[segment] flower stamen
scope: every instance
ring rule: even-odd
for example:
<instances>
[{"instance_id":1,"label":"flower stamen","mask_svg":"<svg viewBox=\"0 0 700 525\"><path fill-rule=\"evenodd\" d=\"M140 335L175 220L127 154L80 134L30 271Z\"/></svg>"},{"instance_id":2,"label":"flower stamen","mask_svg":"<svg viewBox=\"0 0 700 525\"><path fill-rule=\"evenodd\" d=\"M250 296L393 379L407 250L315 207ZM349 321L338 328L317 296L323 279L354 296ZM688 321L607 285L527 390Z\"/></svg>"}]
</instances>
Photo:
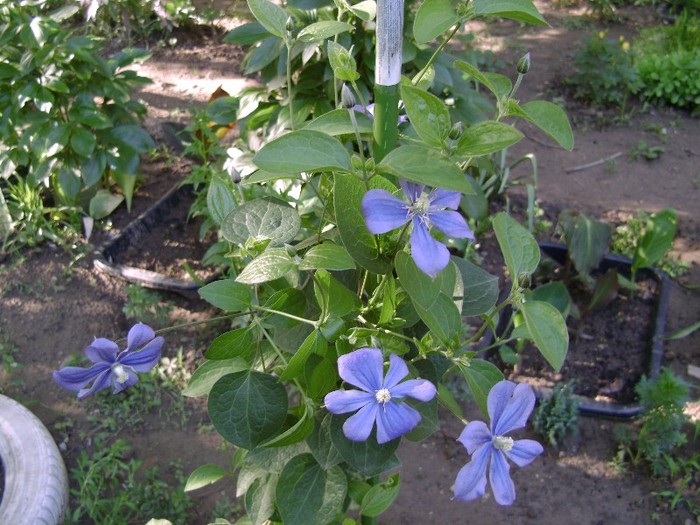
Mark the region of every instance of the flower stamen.
<instances>
[{"instance_id":1,"label":"flower stamen","mask_svg":"<svg viewBox=\"0 0 700 525\"><path fill-rule=\"evenodd\" d=\"M126 382L130 378L127 372L121 364L117 364L112 367L112 371L116 378L117 383L122 384Z\"/></svg>"},{"instance_id":2,"label":"flower stamen","mask_svg":"<svg viewBox=\"0 0 700 525\"><path fill-rule=\"evenodd\" d=\"M513 448L514 442L513 438L506 436L495 436L492 442L493 446L497 449L505 452L509 452Z\"/></svg>"},{"instance_id":3,"label":"flower stamen","mask_svg":"<svg viewBox=\"0 0 700 525\"><path fill-rule=\"evenodd\" d=\"M391 395L388 389L384 388L381 389L376 391L375 395L375 399L380 403L386 404L387 403L391 400Z\"/></svg>"}]
</instances>

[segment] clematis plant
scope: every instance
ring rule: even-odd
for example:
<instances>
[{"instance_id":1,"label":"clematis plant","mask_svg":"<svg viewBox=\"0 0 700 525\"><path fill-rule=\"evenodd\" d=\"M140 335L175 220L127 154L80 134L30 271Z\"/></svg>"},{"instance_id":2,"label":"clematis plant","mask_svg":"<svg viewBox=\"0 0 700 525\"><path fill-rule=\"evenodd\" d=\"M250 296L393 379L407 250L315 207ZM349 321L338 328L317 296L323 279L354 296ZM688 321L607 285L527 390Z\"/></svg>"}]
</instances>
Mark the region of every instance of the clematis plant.
<instances>
[{"instance_id":1,"label":"clematis plant","mask_svg":"<svg viewBox=\"0 0 700 525\"><path fill-rule=\"evenodd\" d=\"M100 390L112 386L114 395L135 384L138 380L137 372L142 373L150 371L159 361L164 339L160 336L156 337L155 333L152 328L139 322L128 331L126 348L120 351L118 345L113 341L103 338L96 338L84 351L88 359L94 364L90 368L74 367L65 367L53 373L53 380L62 387L66 389L78 392L77 397L82 398Z\"/></svg>"},{"instance_id":2,"label":"clematis plant","mask_svg":"<svg viewBox=\"0 0 700 525\"><path fill-rule=\"evenodd\" d=\"M367 192L362 201L362 210L368 230L375 234L382 234L409 224L413 225L410 237L411 254L418 268L433 278L449 264L449 252L446 246L432 237L429 230L434 227L449 237L474 239L474 235L462 215L456 211L462 195L458 192L439 189L426 193L423 185L400 181L401 187L409 203L399 199L384 189L373 189Z\"/></svg>"},{"instance_id":3,"label":"clematis plant","mask_svg":"<svg viewBox=\"0 0 700 525\"><path fill-rule=\"evenodd\" d=\"M488 413L490 417L490 426L481 421L472 421L465 428L458 439L472 456L472 460L459 471L454 486L454 495L457 500L468 501L484 496L488 469L490 483L496 502L502 505L511 505L515 500L515 488L509 474L509 465L505 459L509 459L519 466L527 465L543 452L543 447L536 441L527 439L515 440L506 434L524 427L535 405L535 396L530 386L503 380L493 386L488 396Z\"/></svg>"},{"instance_id":4,"label":"clematis plant","mask_svg":"<svg viewBox=\"0 0 700 525\"><path fill-rule=\"evenodd\" d=\"M488 470L497 502L510 505L515 496L506 460L525 465L542 451L538 445L506 435L525 425L534 401L531 391L504 381L503 372L483 356L501 343L499 334L489 334L509 310L519 311L518 338L531 339L555 369L561 368L569 342L564 319L554 306L524 295L538 264L540 251L532 234L504 211L489 218L507 270L509 289L500 290L501 275L491 275L458 250L449 251L442 238L474 239L462 196L474 196L474 182L465 171L480 157L500 151L523 138L509 119L524 119L540 127L564 147L572 147L568 121L558 105L540 101L521 105L514 96L523 74L513 83L505 75L483 74L466 61L452 61L459 78L468 77L494 96L493 119L474 121L458 109L469 101L448 104L430 90L440 47L412 80L401 81L402 37L377 39L377 55L387 52L375 65L374 120L354 113L347 92L342 105L337 92L343 82L362 101L369 94L356 58L373 49L372 39L350 46L348 42L366 31L401 31L396 15L403 12L403 1L336 3L337 15L300 28L311 18L268 0L247 0L256 23L233 31L243 40L262 38L247 65L269 63L271 83L285 88L285 96L219 99L207 109L207 122L225 122L238 111L240 136L225 159L208 164L206 181L197 179L206 226L216 227L220 242L207 253L227 266L221 279L200 287L199 296L220 310L231 326L211 341L183 394L207 397L208 416L219 435L237 449L230 469L208 464L192 473L191 486L200 487L231 475L245 506L247 523L296 525L371 524L393 501L400 485L399 446L403 439L424 440L438 430L441 419L451 414L464 422L462 408L449 387L462 380L492 424L469 422L460 439L474 459L457 475L455 500L469 500L484 494ZM135 382L136 373L149 369L162 342L141 325L129 338L122 354L113 342L99 339L87 350L94 367L59 371L55 380L83 396L112 384L117 391ZM416 14L412 36L422 48L445 31L444 44L479 10L461 6L459 12L445 14L446 25L433 23L434 13L446 10L442 2L426 0ZM490 5L488 15L540 21L530 0ZM336 108L304 91L324 69ZM291 60L327 57L329 64L292 74ZM398 99L402 100L409 120L398 127ZM286 80L278 75L286 59Z\"/></svg>"},{"instance_id":5,"label":"clematis plant","mask_svg":"<svg viewBox=\"0 0 700 525\"><path fill-rule=\"evenodd\" d=\"M327 394L324 401L327 410L334 414L342 414L358 410L357 413L346 420L343 426L344 435L352 441L367 441L376 420L377 432L377 443L382 444L397 438L413 430L421 419L420 413L406 403L396 401L409 397L425 402L435 398L436 388L429 380L416 379L400 382L410 373L406 364L398 355L390 354L390 367L383 379L383 359L381 350L377 348L361 348L339 358L338 363L339 374L342 379L361 390L336 390Z\"/></svg>"}]
</instances>

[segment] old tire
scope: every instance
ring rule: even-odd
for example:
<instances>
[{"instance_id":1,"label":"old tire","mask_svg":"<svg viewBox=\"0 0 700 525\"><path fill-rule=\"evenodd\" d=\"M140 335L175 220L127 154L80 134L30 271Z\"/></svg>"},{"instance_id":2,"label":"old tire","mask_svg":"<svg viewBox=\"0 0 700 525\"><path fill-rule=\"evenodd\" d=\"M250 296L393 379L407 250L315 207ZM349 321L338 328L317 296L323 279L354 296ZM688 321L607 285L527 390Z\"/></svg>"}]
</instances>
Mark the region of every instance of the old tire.
<instances>
[{"instance_id":1,"label":"old tire","mask_svg":"<svg viewBox=\"0 0 700 525\"><path fill-rule=\"evenodd\" d=\"M58 525L63 518L68 504L68 486L66 469L60 453L52 437L37 417L17 402L0 394L0 457L2 461L4 473L4 488L0 505L0 523L18 525Z\"/></svg>"}]
</instances>

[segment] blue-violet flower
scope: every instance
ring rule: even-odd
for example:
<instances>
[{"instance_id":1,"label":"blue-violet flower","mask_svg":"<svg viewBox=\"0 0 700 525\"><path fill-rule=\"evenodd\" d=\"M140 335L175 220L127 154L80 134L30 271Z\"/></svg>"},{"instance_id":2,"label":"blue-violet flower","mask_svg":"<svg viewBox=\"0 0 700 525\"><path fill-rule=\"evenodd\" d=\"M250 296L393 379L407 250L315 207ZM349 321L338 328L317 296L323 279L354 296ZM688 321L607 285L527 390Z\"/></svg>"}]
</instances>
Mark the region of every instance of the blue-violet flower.
<instances>
[{"instance_id":1,"label":"blue-violet flower","mask_svg":"<svg viewBox=\"0 0 700 525\"><path fill-rule=\"evenodd\" d=\"M398 356L390 354L390 365L385 377L382 352L377 348L362 348L342 356L338 360L339 375L346 382L361 390L338 390L328 393L324 399L327 410L334 414L340 414L358 411L344 422L343 429L345 436L351 441L366 441L370 435L376 420L377 430L377 443L382 444L404 435L417 426L421 419L420 413L404 402L396 402L406 396L425 402L432 400L437 392L435 387L429 380L413 379L401 382L409 373L406 363Z\"/></svg>"},{"instance_id":2,"label":"blue-violet flower","mask_svg":"<svg viewBox=\"0 0 700 525\"><path fill-rule=\"evenodd\" d=\"M410 238L411 254L418 268L433 278L449 264L449 252L446 246L432 237L429 230L433 226L449 237L474 239L474 235L461 214L457 212L461 197L459 192L440 189L435 189L428 194L424 193L424 186L412 183L401 181L401 186L409 201L408 203L381 189L369 190L362 199L362 210L368 230L374 234L386 233L412 222L413 228Z\"/></svg>"},{"instance_id":3,"label":"blue-violet flower","mask_svg":"<svg viewBox=\"0 0 700 525\"><path fill-rule=\"evenodd\" d=\"M164 343L163 337L156 337L153 329L146 325L139 323L130 328L127 338L127 347L120 352L116 342L103 338L96 338L84 351L89 360L94 363L90 368L74 367L66 367L58 371L53 372L53 378L56 383L66 389L78 392L77 398L82 398L96 391L112 386L115 394L135 384L138 380L136 372L146 372L150 370L156 365L160 358L161 349ZM91 386L86 388L91 382Z\"/></svg>"},{"instance_id":4,"label":"blue-violet flower","mask_svg":"<svg viewBox=\"0 0 700 525\"><path fill-rule=\"evenodd\" d=\"M531 387L525 383L517 384L504 380L497 383L490 391L487 400L488 413L491 420L490 427L480 421L472 421L465 428L458 439L472 456L471 461L461 469L457 476L454 487L454 496L456 500L468 501L481 497L485 492L487 467L490 459L489 480L496 502L501 505L511 505L515 500L515 488L509 473L510 466L506 460L508 458L520 467L527 465L543 452L543 447L536 441L527 439L515 440L505 435L514 430L524 427L535 403L535 397Z\"/></svg>"}]
</instances>

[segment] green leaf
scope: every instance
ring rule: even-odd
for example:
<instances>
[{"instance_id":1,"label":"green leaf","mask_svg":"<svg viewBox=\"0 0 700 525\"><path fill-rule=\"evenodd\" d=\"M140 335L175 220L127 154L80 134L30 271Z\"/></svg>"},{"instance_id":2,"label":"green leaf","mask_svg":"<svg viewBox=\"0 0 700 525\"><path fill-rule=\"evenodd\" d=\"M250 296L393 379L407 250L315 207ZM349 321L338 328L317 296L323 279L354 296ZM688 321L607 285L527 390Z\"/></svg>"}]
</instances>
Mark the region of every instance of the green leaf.
<instances>
[{"instance_id":1,"label":"green leaf","mask_svg":"<svg viewBox=\"0 0 700 525\"><path fill-rule=\"evenodd\" d=\"M410 399L405 401L421 414L421 420L417 426L404 436L411 441L420 442L426 439L434 433L440 428L438 410L438 401L436 397L431 400L426 402L416 401Z\"/></svg>"},{"instance_id":2,"label":"green leaf","mask_svg":"<svg viewBox=\"0 0 700 525\"><path fill-rule=\"evenodd\" d=\"M438 151L421 146L413 145L406 145L390 151L376 167L377 172L390 175L420 184L424 184L431 187L452 190L467 194L473 193L471 186L465 178L462 172L455 163L446 158Z\"/></svg>"},{"instance_id":3,"label":"green leaf","mask_svg":"<svg viewBox=\"0 0 700 525\"><path fill-rule=\"evenodd\" d=\"M546 302L554 306L561 313L564 318L568 316L572 304L570 296L566 287L561 281L557 281L544 284L530 291L526 291L526 301L541 301Z\"/></svg>"},{"instance_id":4,"label":"green leaf","mask_svg":"<svg viewBox=\"0 0 700 525\"><path fill-rule=\"evenodd\" d=\"M273 3L267 0L248 0L248 5L251 12L260 24L270 33L282 39L286 39L286 21L288 17L284 9Z\"/></svg>"},{"instance_id":5,"label":"green leaf","mask_svg":"<svg viewBox=\"0 0 700 525\"><path fill-rule=\"evenodd\" d=\"M299 266L299 270L305 270L322 269L339 271L346 270L355 269L356 265L344 247L335 244L331 242L327 242L314 246L306 252Z\"/></svg>"},{"instance_id":6,"label":"green leaf","mask_svg":"<svg viewBox=\"0 0 700 525\"><path fill-rule=\"evenodd\" d=\"M255 164L263 170L273 173L298 174L302 172L333 171L339 171L352 172L349 153L337 139L319 131L305 130L299 130L282 136L266 144L255 156L253 160Z\"/></svg>"},{"instance_id":7,"label":"green leaf","mask_svg":"<svg viewBox=\"0 0 700 525\"><path fill-rule=\"evenodd\" d=\"M332 416L330 413L326 413L322 420L316 424L311 434L307 437L306 442L315 458L322 468L327 469L342 462L342 458L337 450L333 445L331 439L331 426Z\"/></svg>"},{"instance_id":8,"label":"green leaf","mask_svg":"<svg viewBox=\"0 0 700 525\"><path fill-rule=\"evenodd\" d=\"M601 308L613 301L617 297L620 285L619 279L619 275L616 269L612 268L602 275L598 276L595 281L595 285L592 296L587 307L588 311Z\"/></svg>"},{"instance_id":9,"label":"green leaf","mask_svg":"<svg viewBox=\"0 0 700 525\"><path fill-rule=\"evenodd\" d=\"M286 464L279 478L276 488L276 504L285 525L326 525L334 520L337 514L341 512L347 491L347 479L342 469L337 466L325 470L317 463L312 454L302 454L294 457Z\"/></svg>"},{"instance_id":10,"label":"green leaf","mask_svg":"<svg viewBox=\"0 0 700 525\"><path fill-rule=\"evenodd\" d=\"M258 284L274 280L282 277L289 272L296 269L297 265L287 252L286 248L272 248L267 250L248 264L235 280L239 283L249 284Z\"/></svg>"},{"instance_id":11,"label":"green leaf","mask_svg":"<svg viewBox=\"0 0 700 525\"><path fill-rule=\"evenodd\" d=\"M456 13L454 3L450 0L425 0L420 6L416 14L414 22L413 33L417 44L424 44L436 38L441 35L455 24L460 21L460 17Z\"/></svg>"},{"instance_id":12,"label":"green leaf","mask_svg":"<svg viewBox=\"0 0 700 525\"><path fill-rule=\"evenodd\" d=\"M530 276L537 268L540 258L540 251L536 241L530 232L504 212L500 212L494 217L492 222L494 230L514 287L518 286L520 279L524 276Z\"/></svg>"},{"instance_id":13,"label":"green leaf","mask_svg":"<svg viewBox=\"0 0 700 525\"><path fill-rule=\"evenodd\" d=\"M307 395L313 399L320 399L327 393L334 389L334 387L338 380L336 360L327 354L324 358L316 353L310 355L306 361L304 372L304 381L307 387L306 390Z\"/></svg>"},{"instance_id":14,"label":"green leaf","mask_svg":"<svg viewBox=\"0 0 700 525\"><path fill-rule=\"evenodd\" d=\"M193 491L211 484L227 476L227 472L222 466L211 464L203 465L195 469L188 478L184 488L185 492Z\"/></svg>"},{"instance_id":15,"label":"green leaf","mask_svg":"<svg viewBox=\"0 0 700 525\"><path fill-rule=\"evenodd\" d=\"M356 16L362 20L366 22L372 21L376 16L377 7L375 0L364 0L353 5L348 6L350 11Z\"/></svg>"},{"instance_id":16,"label":"green leaf","mask_svg":"<svg viewBox=\"0 0 700 525\"><path fill-rule=\"evenodd\" d=\"M353 135L355 131L348 109L336 109L320 116L308 122L304 129L321 132L331 136L346 135ZM372 133L373 127L373 122L367 115L358 112L354 112L355 119L360 133L367 134Z\"/></svg>"},{"instance_id":17,"label":"green leaf","mask_svg":"<svg viewBox=\"0 0 700 525\"><path fill-rule=\"evenodd\" d=\"M204 355L208 360L222 360L245 356L253 347L253 338L249 327L245 327L222 333L213 340Z\"/></svg>"},{"instance_id":18,"label":"green leaf","mask_svg":"<svg viewBox=\"0 0 700 525\"><path fill-rule=\"evenodd\" d=\"M247 449L251 449L274 436L285 422L288 404L286 389L278 379L270 375L254 371L242 371L222 377L215 383L210 392L208 402L208 410L212 423L222 437L233 444Z\"/></svg>"},{"instance_id":19,"label":"green leaf","mask_svg":"<svg viewBox=\"0 0 700 525\"><path fill-rule=\"evenodd\" d=\"M367 440L363 442L350 441L343 433L342 427L347 417L333 415L331 421L330 432L332 444L347 464L366 477L377 475L385 471L387 467L391 464L401 440L395 439L387 443L379 445L376 438L376 429L374 429Z\"/></svg>"},{"instance_id":20,"label":"green leaf","mask_svg":"<svg viewBox=\"0 0 700 525\"><path fill-rule=\"evenodd\" d=\"M378 516L388 509L398 496L400 489L400 483L399 472L388 477L383 483L372 486L365 494L362 499L359 512L361 516L374 517Z\"/></svg>"},{"instance_id":21,"label":"green leaf","mask_svg":"<svg viewBox=\"0 0 700 525\"><path fill-rule=\"evenodd\" d=\"M304 369L305 362L313 352L320 355L325 355L328 345L327 341L324 339L319 330L315 330L309 334L297 351L293 355L284 371L279 378L283 381L288 381L295 378L301 374Z\"/></svg>"},{"instance_id":22,"label":"green leaf","mask_svg":"<svg viewBox=\"0 0 700 525\"><path fill-rule=\"evenodd\" d=\"M450 389L440 382L437 386L437 397L440 403L454 414L458 419L464 419L464 415L461 407L450 390Z\"/></svg>"},{"instance_id":23,"label":"green leaf","mask_svg":"<svg viewBox=\"0 0 700 525\"><path fill-rule=\"evenodd\" d=\"M218 176L212 176L207 192L207 207L213 220L217 225L221 226L225 219L233 210L236 206L236 202L232 190L224 180Z\"/></svg>"},{"instance_id":24,"label":"green leaf","mask_svg":"<svg viewBox=\"0 0 700 525\"><path fill-rule=\"evenodd\" d=\"M362 199L367 190L362 181L353 175L335 174L334 183L333 201L336 217L337 225L342 243L352 258L361 266L371 272L378 274L386 273L390 266L389 260L384 256L380 254L375 236L367 230L361 208ZM379 188L392 192L397 189L383 177L376 176L370 179L370 189Z\"/></svg>"},{"instance_id":25,"label":"green leaf","mask_svg":"<svg viewBox=\"0 0 700 525\"><path fill-rule=\"evenodd\" d=\"M443 148L451 127L449 111L443 102L437 97L426 91L411 86L401 85L401 96L404 102L409 120L419 137L428 145L439 148Z\"/></svg>"},{"instance_id":26,"label":"green leaf","mask_svg":"<svg viewBox=\"0 0 700 525\"><path fill-rule=\"evenodd\" d=\"M118 144L128 146L140 154L156 147L155 143L151 137L144 129L136 125L124 124L114 127L109 133L111 138Z\"/></svg>"},{"instance_id":27,"label":"green leaf","mask_svg":"<svg viewBox=\"0 0 700 525\"><path fill-rule=\"evenodd\" d=\"M608 225L600 221L592 220L580 213L564 211L559 215L559 223L563 230L564 239L568 249L568 256L572 260L577 271L584 275L588 274L599 265L608 249L610 237L610 229Z\"/></svg>"},{"instance_id":28,"label":"green leaf","mask_svg":"<svg viewBox=\"0 0 700 525\"><path fill-rule=\"evenodd\" d=\"M474 0L475 15L480 16L493 15L520 21L531 24L547 25L547 23L534 5L530 0Z\"/></svg>"},{"instance_id":29,"label":"green leaf","mask_svg":"<svg viewBox=\"0 0 700 525\"><path fill-rule=\"evenodd\" d=\"M481 268L463 259L456 257L451 257L452 262L457 266L457 282L454 297L462 316L476 316L488 312L496 303L499 293L498 277L490 274Z\"/></svg>"},{"instance_id":30,"label":"green leaf","mask_svg":"<svg viewBox=\"0 0 700 525\"><path fill-rule=\"evenodd\" d=\"M329 61L335 77L343 81L352 82L356 80L360 77L355 60L351 53L341 45L329 40L327 44L327 49Z\"/></svg>"},{"instance_id":31,"label":"green leaf","mask_svg":"<svg viewBox=\"0 0 700 525\"><path fill-rule=\"evenodd\" d=\"M235 28L229 32L223 37L223 41L226 43L238 45L252 45L270 36L270 32L265 29L261 23L257 22L249 22Z\"/></svg>"},{"instance_id":32,"label":"green leaf","mask_svg":"<svg viewBox=\"0 0 700 525\"><path fill-rule=\"evenodd\" d=\"M700 320L682 329L667 337L668 340L675 340L687 337L696 331L700 330Z\"/></svg>"},{"instance_id":33,"label":"green leaf","mask_svg":"<svg viewBox=\"0 0 700 525\"><path fill-rule=\"evenodd\" d=\"M460 333L461 325L460 313L451 296L454 286L454 268L450 265L433 280L418 268L411 257L404 252L398 252L395 261L395 267L401 285L408 294L419 316L428 327L441 341L446 342L452 339ZM451 279L450 296L442 292L444 279Z\"/></svg>"},{"instance_id":34,"label":"green leaf","mask_svg":"<svg viewBox=\"0 0 700 525\"><path fill-rule=\"evenodd\" d=\"M649 267L657 263L671 247L675 236L677 220L676 212L672 209L664 209L652 215L647 222L644 234L637 244L632 263L632 272L634 275L639 268Z\"/></svg>"},{"instance_id":35,"label":"green leaf","mask_svg":"<svg viewBox=\"0 0 700 525\"><path fill-rule=\"evenodd\" d=\"M96 139L94 134L88 130L80 126L78 126L73 129L70 140L71 147L75 153L83 157L90 157L94 150L96 143Z\"/></svg>"},{"instance_id":36,"label":"green leaf","mask_svg":"<svg viewBox=\"0 0 700 525\"><path fill-rule=\"evenodd\" d=\"M297 211L286 202L272 197L264 197L246 202L240 206L234 208L231 212L227 214L222 224L222 236L231 243L243 245L250 239L259 241L269 239L271 247L282 246L292 240L299 231L301 222Z\"/></svg>"},{"instance_id":37,"label":"green leaf","mask_svg":"<svg viewBox=\"0 0 700 525\"><path fill-rule=\"evenodd\" d=\"M354 26L346 22L334 21L320 21L308 25L299 32L297 39L302 42L319 42L336 35L344 32L353 30Z\"/></svg>"},{"instance_id":38,"label":"green leaf","mask_svg":"<svg viewBox=\"0 0 700 525\"><path fill-rule=\"evenodd\" d=\"M182 393L188 397L196 397L208 395L214 384L223 376L248 369L248 365L246 361L238 357L224 360L207 361L198 367L192 375L188 384Z\"/></svg>"},{"instance_id":39,"label":"green leaf","mask_svg":"<svg viewBox=\"0 0 700 525\"><path fill-rule=\"evenodd\" d=\"M207 118L216 124L226 126L236 122L237 118L237 113L240 105L240 101L238 97L228 96L224 96L215 99L207 104L205 111Z\"/></svg>"},{"instance_id":40,"label":"green leaf","mask_svg":"<svg viewBox=\"0 0 700 525\"><path fill-rule=\"evenodd\" d=\"M359 306L359 301L355 293L350 290L334 277L327 270L318 270L314 280L314 292L318 303L321 308L325 307L326 318L341 318L354 313Z\"/></svg>"},{"instance_id":41,"label":"green leaf","mask_svg":"<svg viewBox=\"0 0 700 525\"><path fill-rule=\"evenodd\" d=\"M567 116L563 109L557 105L546 101L530 101L522 106L522 116L534 124L554 140L562 147L570 151L574 148L574 138L572 129Z\"/></svg>"},{"instance_id":42,"label":"green leaf","mask_svg":"<svg viewBox=\"0 0 700 525\"><path fill-rule=\"evenodd\" d=\"M468 366L460 365L459 367L482 413L488 417L487 398L490 391L493 386L503 379L503 375L499 369L494 365L487 361L479 359L470 359Z\"/></svg>"},{"instance_id":43,"label":"green leaf","mask_svg":"<svg viewBox=\"0 0 700 525\"><path fill-rule=\"evenodd\" d=\"M523 138L522 133L510 125L494 121L482 121L471 126L465 130L459 139L458 144L456 149L456 153L462 156L474 156L485 155L499 151L514 144Z\"/></svg>"},{"instance_id":44,"label":"green leaf","mask_svg":"<svg viewBox=\"0 0 700 525\"><path fill-rule=\"evenodd\" d=\"M252 290L247 286L236 282L232 279L215 281L206 285L198 290L200 297L214 306L227 312L239 312L249 307L252 302Z\"/></svg>"},{"instance_id":45,"label":"green leaf","mask_svg":"<svg viewBox=\"0 0 700 525\"><path fill-rule=\"evenodd\" d=\"M282 57L286 51L284 41L274 35L265 39L255 46L251 48L245 57L242 63L244 75L250 75L259 71Z\"/></svg>"},{"instance_id":46,"label":"green leaf","mask_svg":"<svg viewBox=\"0 0 700 525\"><path fill-rule=\"evenodd\" d=\"M565 321L561 313L551 304L539 301L526 301L522 304L521 309L527 328L532 339L544 357L556 371L559 371L565 359L568 348L569 337Z\"/></svg>"},{"instance_id":47,"label":"green leaf","mask_svg":"<svg viewBox=\"0 0 700 525\"><path fill-rule=\"evenodd\" d=\"M286 447L300 442L310 435L314 427L314 419L312 414L309 410L307 405L305 405L303 414L293 425L282 433L263 443L262 446L267 447Z\"/></svg>"},{"instance_id":48,"label":"green leaf","mask_svg":"<svg viewBox=\"0 0 700 525\"><path fill-rule=\"evenodd\" d=\"M116 195L105 189L102 189L97 191L95 195L91 199L89 205L89 213L92 218L98 220L108 216L124 201L124 197L120 195Z\"/></svg>"}]
</instances>

